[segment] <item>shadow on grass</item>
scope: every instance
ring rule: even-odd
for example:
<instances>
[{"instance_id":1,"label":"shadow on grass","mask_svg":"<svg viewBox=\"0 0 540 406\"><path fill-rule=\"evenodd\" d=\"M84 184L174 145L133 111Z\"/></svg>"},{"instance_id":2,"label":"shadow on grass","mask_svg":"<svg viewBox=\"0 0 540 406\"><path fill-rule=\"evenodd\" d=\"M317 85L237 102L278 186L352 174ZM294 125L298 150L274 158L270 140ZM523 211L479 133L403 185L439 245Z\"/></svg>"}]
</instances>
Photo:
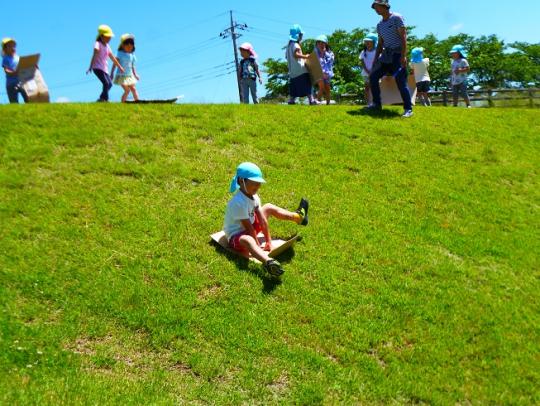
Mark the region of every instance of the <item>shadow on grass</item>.
<instances>
[{"instance_id":1,"label":"shadow on grass","mask_svg":"<svg viewBox=\"0 0 540 406\"><path fill-rule=\"evenodd\" d=\"M355 116L364 116L371 117L377 119L382 119L401 118L401 114L394 110L384 109L380 111L372 111L363 107L362 109L346 111L348 115Z\"/></svg>"},{"instance_id":2,"label":"shadow on grass","mask_svg":"<svg viewBox=\"0 0 540 406\"><path fill-rule=\"evenodd\" d=\"M263 285L262 292L265 294L271 294L279 286L283 283L281 277L275 277L267 273L258 263L256 267L250 267L250 260L226 250L221 246L213 241L209 242L214 248L217 253L226 257L229 261L234 262L238 270L251 273L253 275L261 279ZM294 249L292 248L275 258L283 265L285 265L291 262L295 255Z\"/></svg>"}]
</instances>

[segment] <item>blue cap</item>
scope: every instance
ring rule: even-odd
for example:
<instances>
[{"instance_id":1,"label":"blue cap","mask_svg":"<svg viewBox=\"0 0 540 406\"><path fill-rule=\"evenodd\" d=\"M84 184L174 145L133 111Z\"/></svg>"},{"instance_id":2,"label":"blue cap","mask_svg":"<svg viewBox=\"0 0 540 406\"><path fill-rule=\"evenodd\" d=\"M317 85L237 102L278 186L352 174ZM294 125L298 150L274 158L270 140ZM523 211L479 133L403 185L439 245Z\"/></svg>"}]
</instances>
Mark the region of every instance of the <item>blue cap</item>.
<instances>
[{"instance_id":1,"label":"blue cap","mask_svg":"<svg viewBox=\"0 0 540 406\"><path fill-rule=\"evenodd\" d=\"M363 40L363 42L365 42L369 41L373 42L375 48L377 47L378 41L378 34L373 33L369 33Z\"/></svg>"},{"instance_id":2,"label":"blue cap","mask_svg":"<svg viewBox=\"0 0 540 406\"><path fill-rule=\"evenodd\" d=\"M420 47L416 47L418 48L414 48L411 52L411 62L414 63L418 63L422 62L423 58L423 54L424 48Z\"/></svg>"},{"instance_id":3,"label":"blue cap","mask_svg":"<svg viewBox=\"0 0 540 406\"><path fill-rule=\"evenodd\" d=\"M238 178L247 179L259 183L266 183L263 177L261 169L256 165L252 163L248 162L244 162L238 166L235 177L232 180L230 187L230 192L233 193L239 189Z\"/></svg>"},{"instance_id":4,"label":"blue cap","mask_svg":"<svg viewBox=\"0 0 540 406\"><path fill-rule=\"evenodd\" d=\"M298 41L300 35L303 34L304 34L304 32L301 26L297 24L294 24L290 29L290 35L289 39L292 41Z\"/></svg>"},{"instance_id":5,"label":"blue cap","mask_svg":"<svg viewBox=\"0 0 540 406\"><path fill-rule=\"evenodd\" d=\"M450 54L455 53L460 53L463 58L467 58L468 54L468 53L463 45L454 45L450 52Z\"/></svg>"}]
</instances>

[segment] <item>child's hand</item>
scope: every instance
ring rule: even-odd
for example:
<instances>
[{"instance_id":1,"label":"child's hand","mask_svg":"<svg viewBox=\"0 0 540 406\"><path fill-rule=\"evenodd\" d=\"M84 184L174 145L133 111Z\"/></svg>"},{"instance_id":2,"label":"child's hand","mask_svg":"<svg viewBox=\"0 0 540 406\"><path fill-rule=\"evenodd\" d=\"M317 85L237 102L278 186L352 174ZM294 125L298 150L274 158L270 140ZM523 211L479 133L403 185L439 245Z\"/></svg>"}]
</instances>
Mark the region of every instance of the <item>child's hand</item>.
<instances>
[{"instance_id":1,"label":"child's hand","mask_svg":"<svg viewBox=\"0 0 540 406\"><path fill-rule=\"evenodd\" d=\"M263 250L267 252L271 252L272 250L272 245L271 241L267 241L269 242L266 242L264 247Z\"/></svg>"},{"instance_id":2,"label":"child's hand","mask_svg":"<svg viewBox=\"0 0 540 406\"><path fill-rule=\"evenodd\" d=\"M136 80L139 81L140 81L140 77L137 75L135 75Z\"/></svg>"},{"instance_id":3,"label":"child's hand","mask_svg":"<svg viewBox=\"0 0 540 406\"><path fill-rule=\"evenodd\" d=\"M262 84L263 83L262 78L259 78L259 83Z\"/></svg>"},{"instance_id":4,"label":"child's hand","mask_svg":"<svg viewBox=\"0 0 540 406\"><path fill-rule=\"evenodd\" d=\"M124 68L120 66L118 69L119 69L121 73L125 73L125 69Z\"/></svg>"}]
</instances>

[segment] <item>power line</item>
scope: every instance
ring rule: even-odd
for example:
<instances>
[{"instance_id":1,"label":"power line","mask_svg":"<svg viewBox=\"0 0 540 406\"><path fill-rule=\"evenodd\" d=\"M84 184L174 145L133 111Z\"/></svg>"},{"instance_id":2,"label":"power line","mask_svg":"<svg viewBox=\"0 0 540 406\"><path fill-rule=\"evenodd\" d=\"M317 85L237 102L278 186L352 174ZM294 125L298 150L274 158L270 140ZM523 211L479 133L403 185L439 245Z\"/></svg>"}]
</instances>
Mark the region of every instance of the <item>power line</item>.
<instances>
[{"instance_id":1,"label":"power line","mask_svg":"<svg viewBox=\"0 0 540 406\"><path fill-rule=\"evenodd\" d=\"M248 28L246 24L239 24L234 22L233 16L233 12L231 9L230 14L230 27L219 34L221 38L226 39L230 37L232 40L235 62L236 66L237 80L238 88L240 103L243 101L241 88L240 81L239 61L238 54L238 50L236 40L240 38L243 35L236 32L236 29L243 31Z\"/></svg>"},{"instance_id":2,"label":"power line","mask_svg":"<svg viewBox=\"0 0 540 406\"><path fill-rule=\"evenodd\" d=\"M239 11L235 10L236 13L242 15L253 18L281 24L284 25L291 26L296 23L277 19L265 17ZM302 24L303 27L309 28L320 31L329 33L333 31L334 30L308 25Z\"/></svg>"}]
</instances>

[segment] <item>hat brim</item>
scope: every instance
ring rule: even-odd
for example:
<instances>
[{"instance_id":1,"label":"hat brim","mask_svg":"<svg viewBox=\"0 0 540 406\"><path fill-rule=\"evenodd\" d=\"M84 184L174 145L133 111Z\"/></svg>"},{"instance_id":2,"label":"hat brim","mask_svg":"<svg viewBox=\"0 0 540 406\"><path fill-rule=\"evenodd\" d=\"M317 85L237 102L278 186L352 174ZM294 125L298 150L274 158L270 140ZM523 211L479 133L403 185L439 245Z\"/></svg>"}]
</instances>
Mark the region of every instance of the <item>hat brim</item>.
<instances>
[{"instance_id":1,"label":"hat brim","mask_svg":"<svg viewBox=\"0 0 540 406\"><path fill-rule=\"evenodd\" d=\"M266 181L261 177L249 177L251 178L246 178L249 180L253 182L260 183L266 183Z\"/></svg>"}]
</instances>

